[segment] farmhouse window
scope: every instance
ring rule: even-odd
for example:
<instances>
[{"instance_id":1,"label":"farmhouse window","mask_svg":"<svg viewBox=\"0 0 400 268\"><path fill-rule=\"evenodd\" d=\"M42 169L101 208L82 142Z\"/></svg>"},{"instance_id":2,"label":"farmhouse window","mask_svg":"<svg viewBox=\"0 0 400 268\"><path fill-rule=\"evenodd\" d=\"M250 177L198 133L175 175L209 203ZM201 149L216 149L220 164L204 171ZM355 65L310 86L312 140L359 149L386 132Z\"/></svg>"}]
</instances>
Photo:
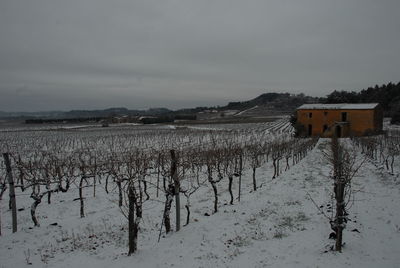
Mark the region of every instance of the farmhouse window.
<instances>
[{"instance_id":1,"label":"farmhouse window","mask_svg":"<svg viewBox=\"0 0 400 268\"><path fill-rule=\"evenodd\" d=\"M343 112L341 114L342 120L340 121L345 122L347 121L347 112Z\"/></svg>"},{"instance_id":2,"label":"farmhouse window","mask_svg":"<svg viewBox=\"0 0 400 268\"><path fill-rule=\"evenodd\" d=\"M310 111L309 116L309 118L312 118L312 113Z\"/></svg>"}]
</instances>

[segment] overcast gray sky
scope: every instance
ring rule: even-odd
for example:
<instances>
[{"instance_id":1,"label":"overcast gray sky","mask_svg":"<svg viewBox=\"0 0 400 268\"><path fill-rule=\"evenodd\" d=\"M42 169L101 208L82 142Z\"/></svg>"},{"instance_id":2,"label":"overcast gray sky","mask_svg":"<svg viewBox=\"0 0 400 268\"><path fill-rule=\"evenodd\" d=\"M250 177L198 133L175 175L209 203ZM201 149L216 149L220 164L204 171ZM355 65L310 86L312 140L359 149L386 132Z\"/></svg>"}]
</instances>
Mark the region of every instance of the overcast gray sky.
<instances>
[{"instance_id":1,"label":"overcast gray sky","mask_svg":"<svg viewBox=\"0 0 400 268\"><path fill-rule=\"evenodd\" d=\"M0 0L0 111L22 111L91 109L121 106L133 109L156 107L180 108L207 105L225 105L228 101L247 100L265 92L287 92L323 96L335 89L357 90L378 84L400 81L400 0L394 0L245 0L180 0Z\"/></svg>"}]
</instances>

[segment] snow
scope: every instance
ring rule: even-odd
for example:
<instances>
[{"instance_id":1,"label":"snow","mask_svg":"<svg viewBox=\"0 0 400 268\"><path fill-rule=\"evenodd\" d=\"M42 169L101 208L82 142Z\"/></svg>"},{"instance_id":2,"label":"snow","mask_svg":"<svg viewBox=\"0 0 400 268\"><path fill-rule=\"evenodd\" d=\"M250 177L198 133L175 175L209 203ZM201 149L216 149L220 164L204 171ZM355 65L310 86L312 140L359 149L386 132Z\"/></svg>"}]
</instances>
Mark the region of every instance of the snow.
<instances>
[{"instance_id":1,"label":"snow","mask_svg":"<svg viewBox=\"0 0 400 268\"><path fill-rule=\"evenodd\" d=\"M26 267L28 258L33 267L218 267L400 267L400 257L398 250L400 243L400 212L398 208L400 189L400 164L397 160L393 175L373 161L367 161L354 180L354 203L349 212L350 219L344 232L345 245L342 253L335 253L329 249L335 242L327 238L331 231L328 220L319 212L313 201L325 211L329 203L332 184L329 164L322 153L329 147L329 139L321 139L316 147L299 163L275 179L271 179L273 172L270 161L256 172L259 186L256 192L251 191L251 171L247 172L244 177L243 195L239 204L236 199L234 205L228 205L227 181L219 182L220 204L218 213L212 214L212 193L210 188L205 188L192 198L192 214L190 224L177 232L162 236L160 242L157 241L163 203L155 200L145 203L139 238L138 253L127 257L127 221L122 215L116 203L117 191L106 194L99 184L94 198L91 188L84 189L86 218L79 218L79 201L73 201L78 195L76 187L66 193L54 194L51 206L44 201L37 207L41 227L33 228L29 213L30 200L29 193L17 191L17 206L26 210L18 212L19 231L12 235L7 191L0 203L3 235L0 239L0 267ZM234 192L237 193L237 181L234 182ZM343 142L350 144L348 139ZM57 226L49 225L56 222ZM351 232L356 229L360 232Z\"/></svg>"},{"instance_id":2,"label":"snow","mask_svg":"<svg viewBox=\"0 0 400 268\"><path fill-rule=\"evenodd\" d=\"M36 131L44 131L67 130L77 130L81 129L83 130L94 129L98 129L103 127L99 122L95 124L60 124L36 125L24 124L13 126L4 127L0 125L0 133L9 132L15 132L19 131L23 132ZM116 124L109 124L109 128L120 128L136 126L142 126L142 124L136 123L120 123Z\"/></svg>"},{"instance_id":3,"label":"snow","mask_svg":"<svg viewBox=\"0 0 400 268\"><path fill-rule=\"evenodd\" d=\"M316 104L305 104L297 108L298 110L303 109L341 109L345 110L360 109L372 109L376 108L379 104L379 103L354 103L349 104L349 103L329 104L322 104L318 103Z\"/></svg>"},{"instance_id":4,"label":"snow","mask_svg":"<svg viewBox=\"0 0 400 268\"><path fill-rule=\"evenodd\" d=\"M255 106L250 108L239 112L236 114L234 115L237 116L242 115L243 114L254 109L258 108L258 105Z\"/></svg>"}]
</instances>

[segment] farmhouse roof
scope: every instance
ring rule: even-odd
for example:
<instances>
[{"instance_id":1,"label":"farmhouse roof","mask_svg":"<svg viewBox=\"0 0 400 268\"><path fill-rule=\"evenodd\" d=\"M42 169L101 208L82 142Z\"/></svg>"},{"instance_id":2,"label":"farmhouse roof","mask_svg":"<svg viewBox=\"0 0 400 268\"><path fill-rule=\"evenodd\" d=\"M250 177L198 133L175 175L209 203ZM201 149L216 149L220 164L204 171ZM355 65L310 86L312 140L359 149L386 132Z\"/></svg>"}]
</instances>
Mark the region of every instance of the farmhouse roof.
<instances>
[{"instance_id":1,"label":"farmhouse roof","mask_svg":"<svg viewBox=\"0 0 400 268\"><path fill-rule=\"evenodd\" d=\"M328 104L323 104L317 103L315 104L305 104L297 108L297 110L304 109L328 109L339 110L355 110L372 109L376 108L379 104L380 103L348 103Z\"/></svg>"}]
</instances>

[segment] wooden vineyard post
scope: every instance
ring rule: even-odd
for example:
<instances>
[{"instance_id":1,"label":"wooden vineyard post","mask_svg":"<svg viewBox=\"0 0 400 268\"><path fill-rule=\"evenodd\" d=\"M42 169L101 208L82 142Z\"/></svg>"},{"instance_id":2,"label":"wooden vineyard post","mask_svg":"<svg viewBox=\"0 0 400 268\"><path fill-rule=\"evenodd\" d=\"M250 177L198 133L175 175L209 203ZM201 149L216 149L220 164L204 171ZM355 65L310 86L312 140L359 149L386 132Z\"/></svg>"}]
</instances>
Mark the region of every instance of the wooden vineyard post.
<instances>
[{"instance_id":1,"label":"wooden vineyard post","mask_svg":"<svg viewBox=\"0 0 400 268\"><path fill-rule=\"evenodd\" d=\"M334 223L334 227L336 236L335 251L342 252L343 230L345 227L345 202L344 200L346 183L344 171L344 158L341 146L336 136L335 135L332 139L333 162L334 166L334 191L336 203L336 213Z\"/></svg>"},{"instance_id":2,"label":"wooden vineyard post","mask_svg":"<svg viewBox=\"0 0 400 268\"><path fill-rule=\"evenodd\" d=\"M2 197L7 188L5 180L3 183L2 181L2 185L0 185L1 186L0 193L0 202L2 199ZM0 206L0 236L2 235L1 230L1 203Z\"/></svg>"},{"instance_id":3,"label":"wooden vineyard post","mask_svg":"<svg viewBox=\"0 0 400 268\"><path fill-rule=\"evenodd\" d=\"M128 218L129 226L128 224L129 232L129 250L128 254L129 256L136 251L137 247L137 236L135 239L135 231L134 220L135 214L134 216L135 209L134 205L135 201L135 196L134 191L132 186L132 182L131 181L128 185L128 198L129 202L128 206L129 206Z\"/></svg>"},{"instance_id":4,"label":"wooden vineyard post","mask_svg":"<svg viewBox=\"0 0 400 268\"><path fill-rule=\"evenodd\" d=\"M17 232L17 211L16 206L15 189L11 166L9 155L9 153L3 153L4 160L5 162L7 175L9 186L9 195L11 204L12 216L12 225L13 233Z\"/></svg>"},{"instance_id":5,"label":"wooden vineyard post","mask_svg":"<svg viewBox=\"0 0 400 268\"><path fill-rule=\"evenodd\" d=\"M336 175L337 175L335 184L336 188L336 194L335 192L336 200L336 217L337 235L336 239L335 250L341 252L342 250L343 231L344 227L344 217L345 219L344 213L345 207L344 198L345 182L343 176L343 164L342 166L343 161L341 151L339 146L337 146L337 150L338 161L336 161L337 165L338 165L337 170L338 171Z\"/></svg>"},{"instance_id":6,"label":"wooden vineyard post","mask_svg":"<svg viewBox=\"0 0 400 268\"><path fill-rule=\"evenodd\" d=\"M241 185L242 175L243 161L243 157L241 152L239 160L239 179L238 196L238 202L240 202L241 196Z\"/></svg>"},{"instance_id":7,"label":"wooden vineyard post","mask_svg":"<svg viewBox=\"0 0 400 268\"><path fill-rule=\"evenodd\" d=\"M172 150L170 151L171 157L171 176L174 182L175 198L176 212L176 231L179 231L180 229L180 198L179 194L180 190L180 185L178 176L177 171L177 158L174 150Z\"/></svg>"}]
</instances>

